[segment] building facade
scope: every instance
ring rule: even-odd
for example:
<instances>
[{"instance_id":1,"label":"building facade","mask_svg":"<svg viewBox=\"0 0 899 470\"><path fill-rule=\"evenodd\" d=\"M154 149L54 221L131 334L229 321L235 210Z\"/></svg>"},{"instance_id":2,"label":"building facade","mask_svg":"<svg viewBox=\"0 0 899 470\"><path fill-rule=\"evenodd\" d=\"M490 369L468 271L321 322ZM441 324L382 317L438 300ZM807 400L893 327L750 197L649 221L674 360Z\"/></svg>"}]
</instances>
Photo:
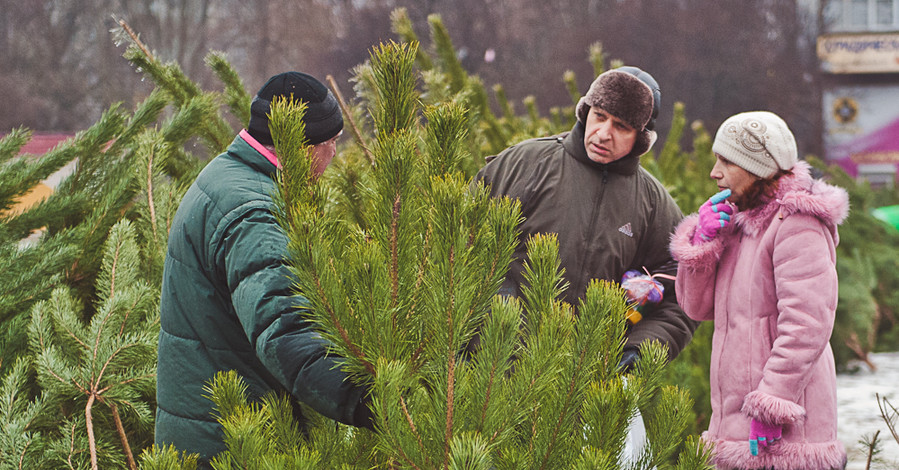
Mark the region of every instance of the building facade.
<instances>
[{"instance_id":1,"label":"building facade","mask_svg":"<svg viewBox=\"0 0 899 470\"><path fill-rule=\"evenodd\" d=\"M822 85L823 144L827 161L841 165L852 175L867 179L873 185L894 186L899 162L899 0L821 0L817 52L823 74Z\"/></svg>"}]
</instances>

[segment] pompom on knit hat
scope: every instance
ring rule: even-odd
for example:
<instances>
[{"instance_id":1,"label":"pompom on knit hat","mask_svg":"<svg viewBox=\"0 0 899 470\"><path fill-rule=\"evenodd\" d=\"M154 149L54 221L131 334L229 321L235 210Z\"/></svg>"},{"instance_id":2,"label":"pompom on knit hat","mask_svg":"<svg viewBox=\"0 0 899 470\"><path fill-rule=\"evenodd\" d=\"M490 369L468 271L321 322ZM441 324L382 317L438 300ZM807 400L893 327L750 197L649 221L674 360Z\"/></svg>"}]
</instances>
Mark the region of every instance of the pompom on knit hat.
<instances>
[{"instance_id":1,"label":"pompom on knit hat","mask_svg":"<svg viewBox=\"0 0 899 470\"><path fill-rule=\"evenodd\" d=\"M659 85L650 74L636 67L628 66L607 71L597 77L591 85L588 91L579 101L576 107L576 117L579 122L586 124L588 113L592 107L599 107L638 131L637 139L629 156L639 156L647 152L656 140L655 120L659 113L661 96Z\"/></svg>"},{"instance_id":2,"label":"pompom on knit hat","mask_svg":"<svg viewBox=\"0 0 899 470\"><path fill-rule=\"evenodd\" d=\"M779 171L792 169L798 160L798 151L794 136L785 122L776 114L766 111L752 111L734 115L724 121L717 131L712 148L713 152L759 178L770 178Z\"/></svg>"},{"instance_id":3,"label":"pompom on knit hat","mask_svg":"<svg viewBox=\"0 0 899 470\"><path fill-rule=\"evenodd\" d=\"M323 84L313 77L304 73L291 71L272 76L258 91L251 104L251 115L248 127L249 134L263 145L273 145L273 141L269 128L269 117L272 99L279 96L304 102L307 107L304 117L306 139L309 145L315 145L326 141L337 135L343 128L343 120L339 105L335 97Z\"/></svg>"}]
</instances>

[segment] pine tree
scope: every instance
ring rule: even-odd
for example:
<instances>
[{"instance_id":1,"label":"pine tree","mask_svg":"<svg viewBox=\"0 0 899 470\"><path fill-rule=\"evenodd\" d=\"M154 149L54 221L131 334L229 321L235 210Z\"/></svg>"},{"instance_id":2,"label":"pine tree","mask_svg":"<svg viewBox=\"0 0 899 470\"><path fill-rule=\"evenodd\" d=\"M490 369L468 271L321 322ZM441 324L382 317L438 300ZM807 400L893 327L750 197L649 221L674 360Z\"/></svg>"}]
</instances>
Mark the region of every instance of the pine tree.
<instances>
[{"instance_id":1,"label":"pine tree","mask_svg":"<svg viewBox=\"0 0 899 470\"><path fill-rule=\"evenodd\" d=\"M78 289L84 286L83 280L95 277L97 256L95 245L104 241L97 231L105 235L112 223L110 214L118 212L124 203L121 194L121 187L109 173L116 167L115 162L108 162L107 168L88 175L91 162L104 158L103 147L125 128L126 116L119 107L113 107L105 113L96 124L37 159L17 155L30 136L30 132L23 129L12 133L2 141L0 156L4 162L0 174L5 193L0 197L3 207L10 207L11 201L70 162L79 160L74 173L57 187L56 191L44 201L22 213L4 215L0 236L0 260L4 274L0 280L0 321L4 326L0 342L0 371L5 371L25 349L27 313L35 302L46 299L52 290L62 285L68 285ZM35 230L45 230L44 234L36 244L24 245L19 241ZM84 300L92 295L87 288L76 294ZM102 204L98 204L96 191L101 191Z\"/></svg>"},{"instance_id":2,"label":"pine tree","mask_svg":"<svg viewBox=\"0 0 899 470\"><path fill-rule=\"evenodd\" d=\"M249 99L234 71L218 54L210 54L206 61L227 85L224 93L202 92L173 65L161 66L134 36L128 51L134 61L168 79L129 115L118 104L111 107L96 124L37 159L17 155L31 133L19 128L0 141L0 178L3 182L0 207L9 207L14 199L63 166L75 162L74 170L47 200L19 214L4 213L0 234L0 261L4 274L0 280L0 375L3 379L4 400L1 413L10 417L0 436L0 461L17 468L54 468L58 466L137 466L133 456L152 443L155 394L156 306L170 221L187 185L209 155L186 150L186 143L197 136L206 141L205 150L218 152L224 123L219 108L224 103L237 115L249 113ZM40 227L44 234L32 244L20 244L22 237ZM123 250L113 255L103 247L116 245ZM124 296L129 296L136 304L123 307ZM98 327L116 321L119 327ZM97 371L97 361L108 364ZM111 258L118 264L108 267Z\"/></svg>"},{"instance_id":3,"label":"pine tree","mask_svg":"<svg viewBox=\"0 0 899 470\"><path fill-rule=\"evenodd\" d=\"M29 327L29 346L33 355L33 363L21 358L3 380L3 401L0 405L0 414L11 418L0 433L0 459L16 468L55 468L64 466L99 468L123 467L136 468L132 446L144 447L152 437L156 347L158 290L143 280L134 230L130 222L122 221L112 227L104 252L102 267L97 280L98 301L90 320L85 320L83 308L67 286L54 289L49 298L33 305ZM31 373L36 375L39 394L31 397Z\"/></svg>"},{"instance_id":4,"label":"pine tree","mask_svg":"<svg viewBox=\"0 0 899 470\"><path fill-rule=\"evenodd\" d=\"M146 260L149 264L159 264L167 227L164 220L157 224L155 217L167 217L180 199L179 175L190 176L201 168L202 156L184 152L184 144L197 133L191 129L202 123L221 120L212 93L193 100L159 128L160 120L173 95L158 88L129 116L118 103L105 112L99 121L38 159L19 156L19 151L31 136L26 129L16 130L0 141L0 180L4 189L0 195L0 207L6 207L36 184L67 164L75 163L73 172L61 182L47 199L22 213L0 215L4 222L0 231L0 262L5 269L0 284L0 321L5 325L0 340L0 372L4 372L25 349L27 313L35 302L46 299L55 287L71 286L75 298L87 308L86 316L92 315L95 282L100 266L103 245L111 227L122 218L148 221L157 233L141 230L156 247L156 261ZM136 212L144 206L134 204L136 200L151 201L146 194L160 198L161 212L157 213L152 203L147 214ZM40 228L44 233L35 244L22 245L19 240ZM151 165L153 157L166 165ZM153 171L153 179L147 178L146 171ZM175 67L166 70L173 76ZM156 179L157 185L147 184Z\"/></svg>"},{"instance_id":5,"label":"pine tree","mask_svg":"<svg viewBox=\"0 0 899 470\"><path fill-rule=\"evenodd\" d=\"M304 248L299 237L292 249L299 279L310 265L323 277L322 292L302 291L318 302L314 314L329 313L322 302L335 300L333 314L317 318L359 379L374 386L380 425L389 435L349 429L315 416L309 429L300 432L283 414L283 396L258 404L241 403L239 378L222 376L208 391L237 440L263 431L271 462L330 462L334 467L403 466L420 461L457 466L524 466L566 455L568 466L617 468L621 430L636 405L647 417L651 456L664 466L679 458L678 468L699 468L705 454L696 441L676 450L658 436L684 434L652 426L696 419L691 432L701 431L706 410L708 328L702 329L673 365L662 369L665 379L641 371L625 380L601 373L616 357L615 342L599 345L598 363L565 361L575 356L586 323L570 318L570 306L554 303L552 240L535 240L532 250L550 252L531 267L542 290L519 302L493 300L493 283L501 271L504 241L486 236L490 230L505 233L515 204L488 200L466 182L484 159L518 140L570 130L579 93L573 72L562 75L573 102L541 117L532 98L526 96L520 113L499 84L491 88L500 112L494 115L483 83L460 67L448 33L437 16L428 17L434 49L422 51L402 9L394 12L394 30L408 45L387 45L356 70L356 105L345 105L344 116L353 126L357 145L347 147L321 182L302 175L303 152L293 152L294 166L281 173L283 181L301 181L308 194L284 192L284 225L329 241ZM0 141L0 209L64 165L77 160L76 171L43 203L20 215L5 214L0 229L0 378L0 416L5 424L0 435L0 466L52 468L67 455L87 466L92 459L87 417L59 405L60 387L48 379L57 366L73 374L87 366L63 354L63 363L27 350L36 305L68 305L62 319L74 330L88 331L106 303L103 258L110 229L123 218L132 220L131 235L139 241L137 285L158 287L168 225L182 193L209 156L219 153L234 135L221 110L223 106L241 123L249 118L249 94L221 53L209 53L206 62L225 85L224 92L206 92L185 76L176 63L162 64L123 21L118 39L129 44L125 56L158 87L130 116L115 104L95 124L36 161L17 156L31 133L19 128ZM834 346L839 362L898 344L895 234L868 214L870 208L897 202L896 192L872 189L821 163L818 168L851 192L853 211L842 228L838 259L842 288ZM691 212L714 190L704 183L713 158L710 139L700 123L693 123L693 151L680 147L687 120L677 102L672 129L657 154L644 157L642 163L667 186L685 212ZM110 407L96 399L91 408L97 464L128 461ZM102 399L116 406L134 455L149 444L145 409L152 409L152 395L119 404L117 391ZM148 468L191 468L197 461L170 448L142 455ZM615 319L616 286L598 285L586 299ZM491 339L479 353L454 357L451 351L470 337L474 326ZM526 373L548 370L570 374L564 394L546 373L519 394ZM601 45L595 44L589 58L597 75L607 67ZM20 246L21 237L43 226L46 232L35 245ZM670 383L686 384L696 400L690 419L687 397ZM302 440L305 454L280 456L282 450ZM547 389L566 403L543 405L540 398ZM295 139L303 130L287 126L280 138ZM118 335L109 329L96 340L109 345ZM557 434L546 431L547 416L557 419ZM65 430L54 420L68 412ZM545 354L547 338L559 347ZM42 325L55 324L52 316L41 316ZM86 412L88 395L77 395ZM494 375L484 378L487 363Z\"/></svg>"},{"instance_id":6,"label":"pine tree","mask_svg":"<svg viewBox=\"0 0 899 470\"><path fill-rule=\"evenodd\" d=\"M326 181L312 178L308 149L303 146L302 106L280 100L272 104L271 128L283 167L279 173L278 218L289 238L288 261L297 280L297 291L310 301L310 315L343 358L353 379L369 385L376 421L374 433L315 418L306 436L292 419L283 397L272 396L261 403L248 403L239 377L221 373L209 387L229 449L214 461L214 468L268 467L287 464L305 468L620 468L627 425L639 408L646 418L649 445L631 468L669 467L706 468L708 453L696 439L683 440L691 402L684 392L660 382L666 354L658 344L648 349L636 373L624 380L617 369L624 337L627 302L618 285L594 281L575 316L573 306L556 300L565 287L559 268L557 241L551 236L534 237L529 244L528 287L522 300L495 297L516 243L519 211L517 201L490 198L484 187L470 187L460 164L466 157L466 109L453 101L420 109L413 69L418 45L388 43L372 51L371 70L376 100L370 110L377 133L371 148L375 158L368 186L363 190L364 228L340 216L331 205ZM150 469L165 455L177 460L177 455L158 448L142 460ZM477 331L482 345L472 353L465 346Z\"/></svg>"}]
</instances>

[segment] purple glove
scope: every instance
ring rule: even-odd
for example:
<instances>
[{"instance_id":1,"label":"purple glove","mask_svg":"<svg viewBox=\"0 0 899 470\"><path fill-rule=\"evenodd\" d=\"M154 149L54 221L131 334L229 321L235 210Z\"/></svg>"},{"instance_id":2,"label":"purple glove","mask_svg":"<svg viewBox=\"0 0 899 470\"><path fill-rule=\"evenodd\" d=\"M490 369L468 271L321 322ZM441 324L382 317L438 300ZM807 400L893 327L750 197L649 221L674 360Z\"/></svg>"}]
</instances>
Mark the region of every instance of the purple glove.
<instances>
[{"instance_id":1,"label":"purple glove","mask_svg":"<svg viewBox=\"0 0 899 470\"><path fill-rule=\"evenodd\" d=\"M767 424L751 418L750 427L750 431L749 442L751 455L757 456L759 452L759 447L765 448L774 441L782 438L782 425Z\"/></svg>"},{"instance_id":2,"label":"purple glove","mask_svg":"<svg viewBox=\"0 0 899 470\"><path fill-rule=\"evenodd\" d=\"M730 217L733 213L733 207L723 201L732 194L729 188L717 193L704 203L699 209L699 221L694 234L692 242L694 245L699 244L712 239L717 236L718 232L730 222Z\"/></svg>"}]
</instances>

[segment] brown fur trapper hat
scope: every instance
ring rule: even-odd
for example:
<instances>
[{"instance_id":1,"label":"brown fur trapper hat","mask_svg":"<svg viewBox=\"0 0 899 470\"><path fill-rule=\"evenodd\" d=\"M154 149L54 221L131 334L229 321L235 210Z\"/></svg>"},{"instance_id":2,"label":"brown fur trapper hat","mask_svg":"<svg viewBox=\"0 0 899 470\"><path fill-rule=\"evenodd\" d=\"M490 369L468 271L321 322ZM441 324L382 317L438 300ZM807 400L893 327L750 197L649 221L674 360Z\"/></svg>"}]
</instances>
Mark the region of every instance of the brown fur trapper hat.
<instances>
[{"instance_id":1,"label":"brown fur trapper hat","mask_svg":"<svg viewBox=\"0 0 899 470\"><path fill-rule=\"evenodd\" d=\"M576 108L576 118L582 123L586 123L588 112L593 107L600 108L626 123L638 131L638 136L631 154L642 155L648 151L656 139L654 126L659 107L660 93L657 83L649 74L636 67L620 67L603 73L596 78L585 95L580 99Z\"/></svg>"}]
</instances>

